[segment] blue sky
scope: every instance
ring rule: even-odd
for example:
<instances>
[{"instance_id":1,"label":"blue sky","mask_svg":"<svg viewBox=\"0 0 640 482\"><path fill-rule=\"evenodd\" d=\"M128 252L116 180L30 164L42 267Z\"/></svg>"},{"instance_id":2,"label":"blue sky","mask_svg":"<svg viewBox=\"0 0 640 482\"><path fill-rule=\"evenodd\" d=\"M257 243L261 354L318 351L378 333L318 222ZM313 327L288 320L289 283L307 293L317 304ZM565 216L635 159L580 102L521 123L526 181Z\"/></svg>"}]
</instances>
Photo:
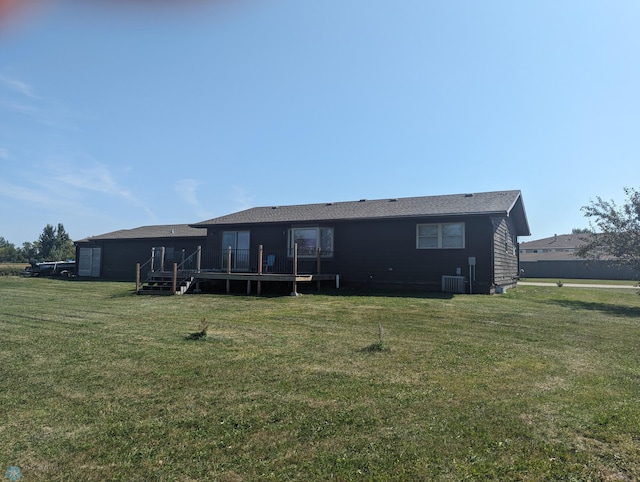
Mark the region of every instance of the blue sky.
<instances>
[{"instance_id":1,"label":"blue sky","mask_svg":"<svg viewBox=\"0 0 640 482\"><path fill-rule=\"evenodd\" d=\"M44 225L62 223L73 239L146 225L193 223L250 207L516 189L522 190L532 235L527 241L589 225L579 209L597 196L623 202L625 186L638 187L640 137L640 4L636 1L510 1L349 0L313 2L294 0L187 1L189 8L152 7L122 8L126 2L84 2L59 0L0 23L0 236L17 245L37 239Z\"/></svg>"}]
</instances>

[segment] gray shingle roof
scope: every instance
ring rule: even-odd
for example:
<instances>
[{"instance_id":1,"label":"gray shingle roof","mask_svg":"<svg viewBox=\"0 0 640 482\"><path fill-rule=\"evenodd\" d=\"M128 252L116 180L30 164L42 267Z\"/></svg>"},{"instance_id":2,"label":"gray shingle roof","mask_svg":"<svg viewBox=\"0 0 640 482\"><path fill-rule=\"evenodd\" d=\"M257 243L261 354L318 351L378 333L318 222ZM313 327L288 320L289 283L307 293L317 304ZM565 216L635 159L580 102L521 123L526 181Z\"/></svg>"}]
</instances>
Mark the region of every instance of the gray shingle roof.
<instances>
[{"instance_id":1,"label":"gray shingle roof","mask_svg":"<svg viewBox=\"0 0 640 482\"><path fill-rule=\"evenodd\" d=\"M519 235L530 235L529 228L520 191L512 190L469 194L446 195L327 203L284 206L257 207L197 223L191 226L202 227L228 225L291 222L358 220L386 218L409 217L460 216L467 215L496 215L513 216Z\"/></svg>"},{"instance_id":2,"label":"gray shingle roof","mask_svg":"<svg viewBox=\"0 0 640 482\"><path fill-rule=\"evenodd\" d=\"M578 234L562 234L536 240L520 243L520 249L561 249L576 248L584 244L591 239L591 235L587 233L580 233Z\"/></svg>"},{"instance_id":3,"label":"gray shingle roof","mask_svg":"<svg viewBox=\"0 0 640 482\"><path fill-rule=\"evenodd\" d=\"M95 236L91 236L80 241L85 242L97 240L139 239L162 238L204 237L206 237L206 232L205 230L192 227L186 224L178 225L158 225L146 226L130 229L120 230Z\"/></svg>"},{"instance_id":4,"label":"gray shingle roof","mask_svg":"<svg viewBox=\"0 0 640 482\"><path fill-rule=\"evenodd\" d=\"M520 261L550 260L572 260L583 259L576 256L575 251L580 246L585 244L591 239L591 235L586 233L581 233L577 234L562 234L536 240L520 243L519 247L520 251Z\"/></svg>"}]
</instances>

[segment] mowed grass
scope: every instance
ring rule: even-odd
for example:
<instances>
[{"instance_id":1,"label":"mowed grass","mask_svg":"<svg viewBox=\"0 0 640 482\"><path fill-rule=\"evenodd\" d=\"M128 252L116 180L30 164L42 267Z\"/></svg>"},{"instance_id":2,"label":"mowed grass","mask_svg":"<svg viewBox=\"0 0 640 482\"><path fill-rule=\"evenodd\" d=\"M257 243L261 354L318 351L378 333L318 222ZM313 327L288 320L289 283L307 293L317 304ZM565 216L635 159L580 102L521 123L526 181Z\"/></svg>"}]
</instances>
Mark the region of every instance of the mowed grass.
<instances>
[{"instance_id":1,"label":"mowed grass","mask_svg":"<svg viewBox=\"0 0 640 482\"><path fill-rule=\"evenodd\" d=\"M522 281L527 282L543 282L557 284L559 280L564 284L590 284L618 286L627 286L634 287L638 286L638 280L610 280L588 279L578 279L556 278L522 278Z\"/></svg>"},{"instance_id":2,"label":"mowed grass","mask_svg":"<svg viewBox=\"0 0 640 482\"><path fill-rule=\"evenodd\" d=\"M640 476L640 297L632 290L520 287L500 296L360 296L343 292L295 297L258 297L201 294L169 297L135 296L132 284L0 277L0 470L19 465L25 481L192 480L637 480ZM185 340L186 335L199 330L203 317L210 323L206 340ZM378 323L384 328L385 351L368 350L378 339Z\"/></svg>"}]
</instances>

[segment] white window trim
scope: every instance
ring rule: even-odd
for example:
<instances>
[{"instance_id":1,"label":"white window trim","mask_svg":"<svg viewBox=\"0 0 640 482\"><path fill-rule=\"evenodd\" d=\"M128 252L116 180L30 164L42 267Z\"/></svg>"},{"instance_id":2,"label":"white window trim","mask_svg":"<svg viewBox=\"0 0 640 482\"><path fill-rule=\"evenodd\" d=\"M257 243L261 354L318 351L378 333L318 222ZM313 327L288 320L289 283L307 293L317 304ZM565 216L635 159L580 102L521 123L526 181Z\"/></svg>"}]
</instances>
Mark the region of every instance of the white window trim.
<instances>
[{"instance_id":1,"label":"white window trim","mask_svg":"<svg viewBox=\"0 0 640 482\"><path fill-rule=\"evenodd\" d=\"M416 249L436 250L447 249L465 249L466 244L465 227L465 222L451 222L449 223L421 223L416 225ZM456 247L442 247L442 233L444 225L461 225L462 229L462 246ZM437 226L438 232L438 247L421 247L419 242L420 240L419 232L421 226Z\"/></svg>"}]
</instances>

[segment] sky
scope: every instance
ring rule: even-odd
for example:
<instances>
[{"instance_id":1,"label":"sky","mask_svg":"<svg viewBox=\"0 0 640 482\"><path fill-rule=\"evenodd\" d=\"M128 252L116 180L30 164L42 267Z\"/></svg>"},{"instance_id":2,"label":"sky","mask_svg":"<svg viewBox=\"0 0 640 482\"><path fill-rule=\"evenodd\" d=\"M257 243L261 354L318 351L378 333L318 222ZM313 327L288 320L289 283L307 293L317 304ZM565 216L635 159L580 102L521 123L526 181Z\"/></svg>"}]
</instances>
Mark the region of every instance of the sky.
<instances>
[{"instance_id":1,"label":"sky","mask_svg":"<svg viewBox=\"0 0 640 482\"><path fill-rule=\"evenodd\" d=\"M34 0L32 7L4 13L0 21L0 236L17 246L37 240L45 225L62 223L73 240L146 225L194 223L253 207L521 189L532 236L519 239L529 241L590 226L581 209L597 197L623 203L625 187L640 187L640 1L502 1L356 0L239 0L227 1L181 0L179 9L169 1Z\"/></svg>"}]
</instances>

